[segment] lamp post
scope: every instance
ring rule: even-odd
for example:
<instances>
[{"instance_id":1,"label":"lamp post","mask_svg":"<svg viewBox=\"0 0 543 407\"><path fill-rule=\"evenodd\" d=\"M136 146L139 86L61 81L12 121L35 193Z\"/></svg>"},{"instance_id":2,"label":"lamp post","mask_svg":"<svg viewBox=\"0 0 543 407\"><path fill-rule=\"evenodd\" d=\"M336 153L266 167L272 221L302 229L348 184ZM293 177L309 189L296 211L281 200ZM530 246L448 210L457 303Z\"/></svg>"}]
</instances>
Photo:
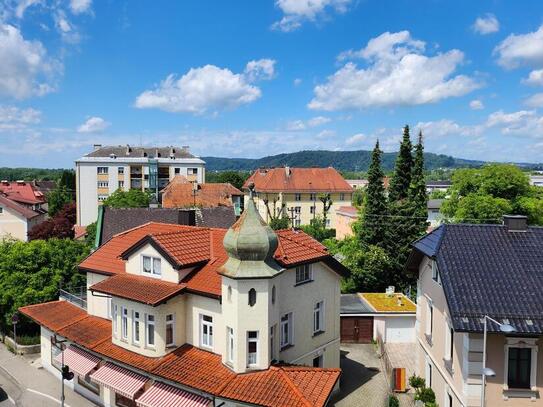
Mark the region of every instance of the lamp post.
<instances>
[{"instance_id":1,"label":"lamp post","mask_svg":"<svg viewBox=\"0 0 543 407\"><path fill-rule=\"evenodd\" d=\"M498 325L501 332L506 333L511 333L517 331L512 325L508 324L503 324L486 315L483 317L484 321L483 349L483 357L482 372L481 374L482 378L481 401L481 407L485 407L485 395L486 377L493 377L497 374L490 368L486 367L486 353L487 331L487 320L491 321Z\"/></svg>"}]
</instances>

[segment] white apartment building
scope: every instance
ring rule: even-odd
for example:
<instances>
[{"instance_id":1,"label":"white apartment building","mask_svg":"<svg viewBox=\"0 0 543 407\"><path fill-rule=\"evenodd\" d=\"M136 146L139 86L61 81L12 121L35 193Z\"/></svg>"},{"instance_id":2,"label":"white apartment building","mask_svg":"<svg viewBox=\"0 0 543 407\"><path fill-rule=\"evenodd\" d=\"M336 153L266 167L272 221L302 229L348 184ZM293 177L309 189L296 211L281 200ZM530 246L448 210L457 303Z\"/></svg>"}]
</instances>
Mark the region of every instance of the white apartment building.
<instances>
[{"instance_id":1,"label":"white apartment building","mask_svg":"<svg viewBox=\"0 0 543 407\"><path fill-rule=\"evenodd\" d=\"M175 175L182 175L191 181L201 183L205 182L205 162L189 153L188 146L180 147L151 147L111 146L94 145L93 151L76 160L76 179L77 225L84 226L97 221L98 207L101 202L118 189L126 191L133 189L149 190L158 196L158 191L166 186Z\"/></svg>"}]
</instances>

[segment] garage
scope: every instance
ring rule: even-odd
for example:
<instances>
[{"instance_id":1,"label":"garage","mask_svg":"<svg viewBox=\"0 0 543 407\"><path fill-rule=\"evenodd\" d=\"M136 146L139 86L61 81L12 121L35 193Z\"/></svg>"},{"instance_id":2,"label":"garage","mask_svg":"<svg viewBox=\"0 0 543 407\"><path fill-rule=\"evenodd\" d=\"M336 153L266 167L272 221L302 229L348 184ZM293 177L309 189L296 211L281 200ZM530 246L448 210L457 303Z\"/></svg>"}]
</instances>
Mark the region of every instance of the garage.
<instances>
[{"instance_id":1,"label":"garage","mask_svg":"<svg viewBox=\"0 0 543 407\"><path fill-rule=\"evenodd\" d=\"M368 317L350 316L341 318L341 342L350 343L371 343L373 336L373 317Z\"/></svg>"}]
</instances>

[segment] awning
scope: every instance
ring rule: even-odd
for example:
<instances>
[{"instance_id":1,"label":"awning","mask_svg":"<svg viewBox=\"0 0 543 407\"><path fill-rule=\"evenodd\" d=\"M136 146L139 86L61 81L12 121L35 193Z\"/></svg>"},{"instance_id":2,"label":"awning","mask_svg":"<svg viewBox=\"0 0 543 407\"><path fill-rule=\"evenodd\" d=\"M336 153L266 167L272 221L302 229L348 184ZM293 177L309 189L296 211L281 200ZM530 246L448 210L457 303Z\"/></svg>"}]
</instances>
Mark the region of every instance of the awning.
<instances>
[{"instance_id":1,"label":"awning","mask_svg":"<svg viewBox=\"0 0 543 407\"><path fill-rule=\"evenodd\" d=\"M156 382L140 397L136 401L137 407L204 407L210 404L210 400L198 395L193 394L163 383Z\"/></svg>"},{"instance_id":2,"label":"awning","mask_svg":"<svg viewBox=\"0 0 543 407\"><path fill-rule=\"evenodd\" d=\"M99 364L100 360L99 358L77 347L71 345L62 352L63 353L58 354L54 359L57 363L62 364L62 354L64 354L64 365L68 365L70 370L81 376L85 376L95 368Z\"/></svg>"},{"instance_id":3,"label":"awning","mask_svg":"<svg viewBox=\"0 0 543 407\"><path fill-rule=\"evenodd\" d=\"M148 379L146 377L108 362L91 375L92 380L130 399L133 399L136 393L141 389Z\"/></svg>"}]
</instances>

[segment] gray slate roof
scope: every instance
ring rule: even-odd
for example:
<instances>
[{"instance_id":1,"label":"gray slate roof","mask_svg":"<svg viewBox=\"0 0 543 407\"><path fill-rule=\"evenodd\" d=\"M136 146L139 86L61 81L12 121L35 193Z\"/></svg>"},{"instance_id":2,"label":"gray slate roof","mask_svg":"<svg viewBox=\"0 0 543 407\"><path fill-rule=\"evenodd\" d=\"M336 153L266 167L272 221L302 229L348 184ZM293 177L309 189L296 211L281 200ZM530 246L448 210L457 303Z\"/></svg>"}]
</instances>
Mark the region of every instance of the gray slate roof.
<instances>
[{"instance_id":1,"label":"gray slate roof","mask_svg":"<svg viewBox=\"0 0 543 407\"><path fill-rule=\"evenodd\" d=\"M414 243L415 250L436 259L443 287L455 330L470 332L481 332L483 327L481 317L487 315L499 321L506 319L521 334L543 334L543 227L528 227L525 232L513 232L501 225L491 225L445 224ZM491 323L488 329L497 331L499 327ZM411 262L418 257L412 255Z\"/></svg>"},{"instance_id":2,"label":"gray slate roof","mask_svg":"<svg viewBox=\"0 0 543 407\"><path fill-rule=\"evenodd\" d=\"M85 157L105 157L109 158L111 154L115 154L119 158L123 157L128 158L139 158L143 157L152 158L170 158L170 153L173 153L174 158L195 158L188 150L181 147L144 147L122 146L103 146L85 155Z\"/></svg>"},{"instance_id":3,"label":"gray slate roof","mask_svg":"<svg viewBox=\"0 0 543 407\"><path fill-rule=\"evenodd\" d=\"M340 314L364 314L369 313L373 314L376 312L357 294L341 294L340 307Z\"/></svg>"}]
</instances>

